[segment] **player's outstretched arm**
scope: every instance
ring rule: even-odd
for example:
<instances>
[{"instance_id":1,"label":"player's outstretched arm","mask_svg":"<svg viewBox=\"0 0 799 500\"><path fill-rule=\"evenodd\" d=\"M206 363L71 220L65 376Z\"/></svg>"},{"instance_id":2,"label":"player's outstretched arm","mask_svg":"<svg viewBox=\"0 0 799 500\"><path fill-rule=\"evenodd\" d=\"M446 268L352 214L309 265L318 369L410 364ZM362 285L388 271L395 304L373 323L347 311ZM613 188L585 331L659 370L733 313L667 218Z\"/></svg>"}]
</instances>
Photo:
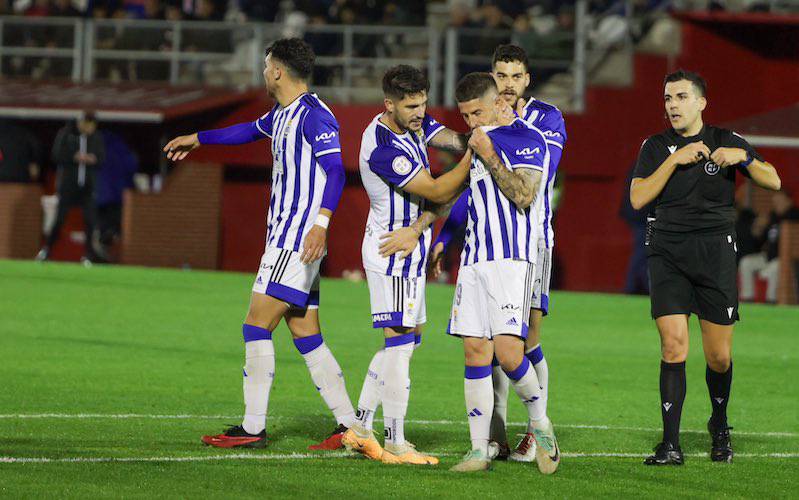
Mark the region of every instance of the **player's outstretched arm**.
<instances>
[{"instance_id":1,"label":"player's outstretched arm","mask_svg":"<svg viewBox=\"0 0 799 500\"><path fill-rule=\"evenodd\" d=\"M677 150L664 160L652 174L646 177L637 177L632 180L630 190L630 201L634 209L639 210L657 197L662 191L673 173L678 166L694 164L701 158L710 158L710 150L702 141L689 144Z\"/></svg>"},{"instance_id":2,"label":"player's outstretched arm","mask_svg":"<svg viewBox=\"0 0 799 500\"><path fill-rule=\"evenodd\" d=\"M436 133L429 141L428 144L434 148L439 150L448 151L456 153L461 153L466 152L469 135L465 134L460 134L448 128L443 128L440 132Z\"/></svg>"},{"instance_id":3,"label":"player's outstretched arm","mask_svg":"<svg viewBox=\"0 0 799 500\"><path fill-rule=\"evenodd\" d=\"M258 121L242 123L225 128L203 131L188 135L178 137L170 141L162 150L167 153L167 158L174 161L182 160L192 151L203 145L238 145L252 142L269 137L266 133L259 129Z\"/></svg>"},{"instance_id":4,"label":"player's outstretched arm","mask_svg":"<svg viewBox=\"0 0 799 500\"><path fill-rule=\"evenodd\" d=\"M500 190L509 199L519 208L524 209L533 204L542 175L541 171L530 168L518 168L514 170L507 169L497 154L491 141L486 132L481 129L476 129L469 141L469 146L480 156Z\"/></svg>"},{"instance_id":5,"label":"player's outstretched arm","mask_svg":"<svg viewBox=\"0 0 799 500\"><path fill-rule=\"evenodd\" d=\"M421 169L411 180L404 185L402 189L407 192L420 196L438 205L446 204L456 198L465 187L465 183L470 171L471 161L472 156L471 151L467 151L456 166L453 169L437 178L433 178L425 169Z\"/></svg>"}]
</instances>

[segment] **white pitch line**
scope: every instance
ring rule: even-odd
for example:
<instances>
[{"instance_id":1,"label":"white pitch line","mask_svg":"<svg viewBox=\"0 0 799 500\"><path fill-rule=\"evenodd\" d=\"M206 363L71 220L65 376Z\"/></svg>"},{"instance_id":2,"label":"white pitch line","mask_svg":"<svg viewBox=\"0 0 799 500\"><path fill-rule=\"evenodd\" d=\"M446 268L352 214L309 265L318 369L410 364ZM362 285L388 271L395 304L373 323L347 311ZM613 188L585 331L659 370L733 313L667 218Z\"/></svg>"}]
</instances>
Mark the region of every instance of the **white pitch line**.
<instances>
[{"instance_id":1,"label":"white pitch line","mask_svg":"<svg viewBox=\"0 0 799 500\"><path fill-rule=\"evenodd\" d=\"M227 420L238 421L242 416L222 415L163 414L106 414L92 413L74 414L43 413L39 414L0 414L0 419L105 419L153 419L176 420ZM655 428L582 424L566 424L558 423L555 427L562 428L615 431L656 432L661 432L663 429ZM734 435L745 436L776 437L799 437L799 433L791 432L764 432L736 431ZM407 423L421 425L465 425L466 421L438 420L412 420L406 420ZM684 433L706 434L707 430L691 429L680 429ZM277 416L269 416L273 420L286 420L293 419L293 417ZM509 422L508 426L526 426L527 422Z\"/></svg>"},{"instance_id":2,"label":"white pitch line","mask_svg":"<svg viewBox=\"0 0 799 500\"><path fill-rule=\"evenodd\" d=\"M348 453L335 453L313 454L292 453L290 454L242 454L171 457L167 456L145 457L64 457L58 458L36 457L22 457L0 456L0 464L43 464L66 463L135 463L158 462L196 462L219 461L252 460L300 460L317 459L322 460L355 456ZM635 453L601 452L565 452L561 455L566 458L644 458L647 454ZM737 453L736 458L799 458L799 453L780 452L778 453ZM696 458L706 458L708 453L686 453L685 456ZM460 454L452 453L441 453L434 455L446 457L460 456Z\"/></svg>"}]
</instances>

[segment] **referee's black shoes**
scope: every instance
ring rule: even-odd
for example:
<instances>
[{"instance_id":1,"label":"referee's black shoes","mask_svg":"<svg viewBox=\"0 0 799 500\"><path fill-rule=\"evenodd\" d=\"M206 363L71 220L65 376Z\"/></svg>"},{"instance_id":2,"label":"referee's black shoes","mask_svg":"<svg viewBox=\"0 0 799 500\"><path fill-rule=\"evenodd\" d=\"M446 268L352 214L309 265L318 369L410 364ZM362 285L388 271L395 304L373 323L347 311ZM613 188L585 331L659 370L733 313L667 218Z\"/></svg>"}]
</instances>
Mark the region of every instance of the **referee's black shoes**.
<instances>
[{"instance_id":1,"label":"referee's black shoes","mask_svg":"<svg viewBox=\"0 0 799 500\"><path fill-rule=\"evenodd\" d=\"M671 443L665 441L658 444L654 449L654 454L646 458L644 462L645 465L683 465L684 461L682 451L679 446L675 446Z\"/></svg>"},{"instance_id":2,"label":"referee's black shoes","mask_svg":"<svg viewBox=\"0 0 799 500\"><path fill-rule=\"evenodd\" d=\"M708 422L708 430L712 439L712 446L710 455L712 462L722 462L731 463L733 459L733 451L731 443L730 431L733 428L726 425L716 427L711 418Z\"/></svg>"}]
</instances>

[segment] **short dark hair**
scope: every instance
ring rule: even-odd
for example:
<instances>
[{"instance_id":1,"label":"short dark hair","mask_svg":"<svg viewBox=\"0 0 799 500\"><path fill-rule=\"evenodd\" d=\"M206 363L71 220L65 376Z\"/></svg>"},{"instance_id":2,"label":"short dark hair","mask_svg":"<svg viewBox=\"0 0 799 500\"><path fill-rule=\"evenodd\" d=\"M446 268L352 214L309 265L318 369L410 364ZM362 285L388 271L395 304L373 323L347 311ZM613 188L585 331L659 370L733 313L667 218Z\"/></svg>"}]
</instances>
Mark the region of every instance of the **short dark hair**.
<instances>
[{"instance_id":1,"label":"short dark hair","mask_svg":"<svg viewBox=\"0 0 799 500\"><path fill-rule=\"evenodd\" d=\"M383 92L385 96L393 99L400 100L406 96L429 91L430 84L428 79L422 71L412 66L406 65L399 65L390 68L384 75L382 83Z\"/></svg>"},{"instance_id":2,"label":"short dark hair","mask_svg":"<svg viewBox=\"0 0 799 500\"><path fill-rule=\"evenodd\" d=\"M466 75L458 82L455 91L456 101L460 103L483 97L488 91L492 90L497 91L496 83L493 77L490 73L482 72L474 72Z\"/></svg>"},{"instance_id":3,"label":"short dark hair","mask_svg":"<svg viewBox=\"0 0 799 500\"><path fill-rule=\"evenodd\" d=\"M315 58L315 54L311 46L303 40L299 38L287 38L277 40L270 45L266 50L265 55L271 54L274 59L277 59L286 66L293 77L306 81L311 77Z\"/></svg>"},{"instance_id":4,"label":"short dark hair","mask_svg":"<svg viewBox=\"0 0 799 500\"><path fill-rule=\"evenodd\" d=\"M524 66L525 72L529 72L529 64L528 57L524 49L519 46L511 44L501 44L496 47L493 55L492 64L492 68L494 68L497 62L521 62Z\"/></svg>"},{"instance_id":5,"label":"short dark hair","mask_svg":"<svg viewBox=\"0 0 799 500\"><path fill-rule=\"evenodd\" d=\"M706 97L706 90L707 86L705 81L698 73L686 70L680 69L667 75L664 79L664 86L668 83L686 80L687 81L691 82L698 92L701 97Z\"/></svg>"}]
</instances>

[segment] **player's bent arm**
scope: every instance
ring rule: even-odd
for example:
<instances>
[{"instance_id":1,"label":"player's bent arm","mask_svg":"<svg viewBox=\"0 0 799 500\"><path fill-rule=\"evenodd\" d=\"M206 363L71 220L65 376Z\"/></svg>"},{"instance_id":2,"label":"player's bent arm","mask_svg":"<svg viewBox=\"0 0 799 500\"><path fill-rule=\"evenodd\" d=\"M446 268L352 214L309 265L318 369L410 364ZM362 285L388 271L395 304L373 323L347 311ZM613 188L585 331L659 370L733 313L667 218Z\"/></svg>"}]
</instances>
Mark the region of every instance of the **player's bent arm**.
<instances>
[{"instance_id":1,"label":"player's bent arm","mask_svg":"<svg viewBox=\"0 0 799 500\"><path fill-rule=\"evenodd\" d=\"M341 198L345 181L344 167L340 153L331 153L316 158L318 162L326 174L326 179L319 212L314 224L305 237L301 261L305 263L309 263L319 259L324 255L328 227L333 214Z\"/></svg>"},{"instance_id":2,"label":"player's bent arm","mask_svg":"<svg viewBox=\"0 0 799 500\"><path fill-rule=\"evenodd\" d=\"M468 135L464 134L460 134L447 128L445 128L438 132L430 139L428 144L436 149L458 153L462 153L466 151L468 140Z\"/></svg>"},{"instance_id":3,"label":"player's bent arm","mask_svg":"<svg viewBox=\"0 0 799 500\"><path fill-rule=\"evenodd\" d=\"M384 257L388 257L392 255L399 254L400 258L405 258L413 252L419 242L419 238L425 229L431 225L435 220L448 214L451 208L457 201L459 197L454 197L449 202L431 207L423 212L415 221L408 226L400 228L381 236L381 243L379 249L380 255Z\"/></svg>"},{"instance_id":4,"label":"player's bent arm","mask_svg":"<svg viewBox=\"0 0 799 500\"><path fill-rule=\"evenodd\" d=\"M464 189L464 185L470 169L471 161L471 153L467 152L460 161L453 169L437 178L433 178L426 169L421 169L412 179L403 186L404 191L420 196L436 204L444 204L450 201L454 198Z\"/></svg>"},{"instance_id":5,"label":"player's bent arm","mask_svg":"<svg viewBox=\"0 0 799 500\"><path fill-rule=\"evenodd\" d=\"M768 162L753 159L751 163L746 168L753 181L759 186L768 189L776 191L781 189L781 180L774 166Z\"/></svg>"}]
</instances>

